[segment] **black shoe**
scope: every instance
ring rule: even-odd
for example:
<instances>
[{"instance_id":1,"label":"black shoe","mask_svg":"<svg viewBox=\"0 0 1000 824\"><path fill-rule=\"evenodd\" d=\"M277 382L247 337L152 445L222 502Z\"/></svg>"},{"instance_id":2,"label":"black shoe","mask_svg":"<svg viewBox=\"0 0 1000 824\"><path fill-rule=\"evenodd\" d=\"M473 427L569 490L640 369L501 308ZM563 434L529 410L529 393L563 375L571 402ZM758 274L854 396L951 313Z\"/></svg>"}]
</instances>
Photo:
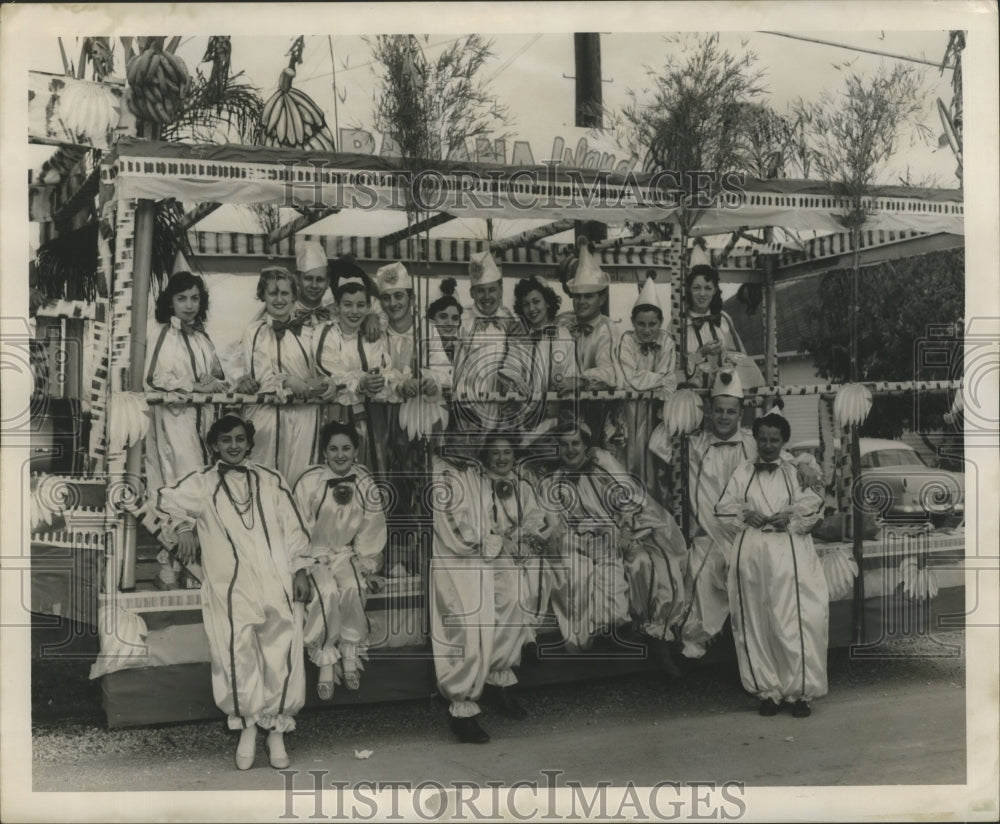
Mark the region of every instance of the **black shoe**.
<instances>
[{"instance_id":1,"label":"black shoe","mask_svg":"<svg viewBox=\"0 0 1000 824\"><path fill-rule=\"evenodd\" d=\"M449 716L452 731L461 743L474 743L478 744L490 742L490 736L480 727L476 716L470 717L461 717Z\"/></svg>"},{"instance_id":2,"label":"black shoe","mask_svg":"<svg viewBox=\"0 0 1000 824\"><path fill-rule=\"evenodd\" d=\"M498 711L500 715L512 720L524 720L528 715L525 709L515 701L509 688L505 688L490 684L486 684L482 696L484 702Z\"/></svg>"},{"instance_id":3,"label":"black shoe","mask_svg":"<svg viewBox=\"0 0 1000 824\"><path fill-rule=\"evenodd\" d=\"M777 715L780 710L780 704L772 699L764 699L759 703L758 713L762 716L769 717Z\"/></svg>"},{"instance_id":4,"label":"black shoe","mask_svg":"<svg viewBox=\"0 0 1000 824\"><path fill-rule=\"evenodd\" d=\"M810 717L811 713L811 706L805 699L796 700L792 705L792 713L793 717L800 718Z\"/></svg>"}]
</instances>

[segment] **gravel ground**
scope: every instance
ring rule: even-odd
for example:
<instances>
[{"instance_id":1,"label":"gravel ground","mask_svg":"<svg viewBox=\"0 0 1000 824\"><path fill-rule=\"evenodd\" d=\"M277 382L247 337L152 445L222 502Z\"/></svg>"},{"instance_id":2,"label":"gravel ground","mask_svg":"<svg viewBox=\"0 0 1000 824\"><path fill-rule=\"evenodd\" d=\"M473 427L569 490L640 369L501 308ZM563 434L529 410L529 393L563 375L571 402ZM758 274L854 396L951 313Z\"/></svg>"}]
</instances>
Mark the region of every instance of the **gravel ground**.
<instances>
[{"instance_id":1,"label":"gravel ground","mask_svg":"<svg viewBox=\"0 0 1000 824\"><path fill-rule=\"evenodd\" d=\"M183 759L193 751L229 759L235 738L221 720L108 730L100 702L100 683L87 680L87 661L33 661L32 690L33 761L37 764L92 762L96 758L123 758L140 760ZM681 677L673 680L658 674L523 689L522 699L539 729L561 730L596 724L596 718L633 717L645 707L674 711L680 717L745 710L755 702L741 688L735 660L693 666ZM831 650L829 661L830 693L860 689L884 690L884 695L905 684L939 685L943 689L965 689L964 633L956 632L929 638L896 641L872 651L882 657L853 658L846 649ZM358 707L345 706L303 711L297 719L300 730L317 744L356 741L372 749L414 740L445 741L450 737L444 719L446 705L438 698ZM941 657L941 641L957 646L958 657ZM491 718L489 724L501 734L506 721Z\"/></svg>"}]
</instances>

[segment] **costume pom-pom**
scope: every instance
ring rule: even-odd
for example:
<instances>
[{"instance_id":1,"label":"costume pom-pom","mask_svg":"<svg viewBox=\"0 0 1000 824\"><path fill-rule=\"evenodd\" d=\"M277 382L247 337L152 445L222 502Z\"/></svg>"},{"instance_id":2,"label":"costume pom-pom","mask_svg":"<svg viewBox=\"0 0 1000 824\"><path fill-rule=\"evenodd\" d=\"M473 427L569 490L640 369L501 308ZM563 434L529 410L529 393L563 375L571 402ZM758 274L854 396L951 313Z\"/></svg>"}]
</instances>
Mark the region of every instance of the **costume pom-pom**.
<instances>
[{"instance_id":1,"label":"costume pom-pom","mask_svg":"<svg viewBox=\"0 0 1000 824\"><path fill-rule=\"evenodd\" d=\"M440 293L445 296L453 296L457 287L457 283L456 279L452 277L449 277L442 280L439 286Z\"/></svg>"}]
</instances>

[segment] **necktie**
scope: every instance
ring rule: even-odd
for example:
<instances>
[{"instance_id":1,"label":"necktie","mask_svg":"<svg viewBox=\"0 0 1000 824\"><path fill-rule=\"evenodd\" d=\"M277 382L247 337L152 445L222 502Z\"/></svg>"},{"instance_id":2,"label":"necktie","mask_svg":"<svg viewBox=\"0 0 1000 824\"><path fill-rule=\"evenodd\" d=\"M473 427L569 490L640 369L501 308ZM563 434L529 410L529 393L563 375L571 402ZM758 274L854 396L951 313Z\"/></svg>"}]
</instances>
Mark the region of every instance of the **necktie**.
<instances>
[{"instance_id":1,"label":"necktie","mask_svg":"<svg viewBox=\"0 0 1000 824\"><path fill-rule=\"evenodd\" d=\"M721 316L717 314L712 314L708 315L700 316L689 318L694 329L699 330L707 323L718 328L721 324Z\"/></svg>"},{"instance_id":2,"label":"necktie","mask_svg":"<svg viewBox=\"0 0 1000 824\"><path fill-rule=\"evenodd\" d=\"M234 472L246 475L249 471L248 467L241 465L236 465L220 462L218 465L218 472L223 476L229 473Z\"/></svg>"},{"instance_id":3,"label":"necktie","mask_svg":"<svg viewBox=\"0 0 1000 824\"><path fill-rule=\"evenodd\" d=\"M763 462L759 462L755 464L755 472L773 473L777 469L778 465L777 463Z\"/></svg>"},{"instance_id":4,"label":"necktie","mask_svg":"<svg viewBox=\"0 0 1000 824\"><path fill-rule=\"evenodd\" d=\"M278 341L282 340L286 331L292 331L296 336L300 335L303 323L303 318L293 318L286 321L273 321L272 328Z\"/></svg>"},{"instance_id":5,"label":"necktie","mask_svg":"<svg viewBox=\"0 0 1000 824\"><path fill-rule=\"evenodd\" d=\"M650 354L652 352L657 352L661 349L661 345L657 342L644 342L640 344L640 350L641 354L646 355Z\"/></svg>"}]
</instances>

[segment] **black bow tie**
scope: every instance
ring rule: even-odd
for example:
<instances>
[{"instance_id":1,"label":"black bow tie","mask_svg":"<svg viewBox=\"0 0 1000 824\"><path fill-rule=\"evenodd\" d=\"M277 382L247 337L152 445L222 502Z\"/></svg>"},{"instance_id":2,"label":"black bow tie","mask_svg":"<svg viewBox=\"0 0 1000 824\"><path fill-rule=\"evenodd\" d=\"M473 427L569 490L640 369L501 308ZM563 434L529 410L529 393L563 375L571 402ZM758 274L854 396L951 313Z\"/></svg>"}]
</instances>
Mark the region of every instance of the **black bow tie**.
<instances>
[{"instance_id":1,"label":"black bow tie","mask_svg":"<svg viewBox=\"0 0 1000 824\"><path fill-rule=\"evenodd\" d=\"M594 328L592 324L586 323L579 323L570 327L571 333L575 336L588 336L593 333Z\"/></svg>"},{"instance_id":2,"label":"black bow tie","mask_svg":"<svg viewBox=\"0 0 1000 824\"><path fill-rule=\"evenodd\" d=\"M700 330L702 326L707 323L715 327L719 327L721 324L721 316L718 314L707 315L694 317L690 318L692 326L697 330Z\"/></svg>"},{"instance_id":3,"label":"black bow tie","mask_svg":"<svg viewBox=\"0 0 1000 824\"><path fill-rule=\"evenodd\" d=\"M741 442L734 440L725 440L721 441L715 442L710 445L713 447L736 446Z\"/></svg>"},{"instance_id":4,"label":"black bow tie","mask_svg":"<svg viewBox=\"0 0 1000 824\"><path fill-rule=\"evenodd\" d=\"M641 354L646 355L650 354L652 352L657 352L661 349L661 345L657 342L642 342L639 346Z\"/></svg>"},{"instance_id":5,"label":"black bow tie","mask_svg":"<svg viewBox=\"0 0 1000 824\"><path fill-rule=\"evenodd\" d=\"M757 462L755 465L755 469L758 473L762 472L769 473L773 473L777 469L778 465L777 463L763 462Z\"/></svg>"},{"instance_id":6,"label":"black bow tie","mask_svg":"<svg viewBox=\"0 0 1000 824\"><path fill-rule=\"evenodd\" d=\"M203 323L197 321L193 323L188 323L180 320L180 325L181 331L187 334L192 334L205 331Z\"/></svg>"},{"instance_id":7,"label":"black bow tie","mask_svg":"<svg viewBox=\"0 0 1000 824\"><path fill-rule=\"evenodd\" d=\"M298 322L303 323L307 321L312 317L319 321L328 321L332 318L332 314L328 306L321 305L310 309L303 309L297 313L296 318Z\"/></svg>"},{"instance_id":8,"label":"black bow tie","mask_svg":"<svg viewBox=\"0 0 1000 824\"><path fill-rule=\"evenodd\" d=\"M282 340L286 331L290 331L298 337L301 333L304 318L293 318L286 321L273 321L272 328L278 341Z\"/></svg>"},{"instance_id":9,"label":"black bow tie","mask_svg":"<svg viewBox=\"0 0 1000 824\"><path fill-rule=\"evenodd\" d=\"M351 483L355 483L357 479L356 474L348 474L350 475L340 476L334 478L328 479L327 484L328 488L333 488L341 484Z\"/></svg>"},{"instance_id":10,"label":"black bow tie","mask_svg":"<svg viewBox=\"0 0 1000 824\"><path fill-rule=\"evenodd\" d=\"M220 462L218 468L220 475L225 475L232 472L236 472L245 475L249 473L249 468L243 465L236 465Z\"/></svg>"},{"instance_id":11,"label":"black bow tie","mask_svg":"<svg viewBox=\"0 0 1000 824\"><path fill-rule=\"evenodd\" d=\"M483 329L487 329L492 326L499 330L504 330L506 318L498 315L494 315L490 316L480 316L476 318L476 323L479 328Z\"/></svg>"}]
</instances>

